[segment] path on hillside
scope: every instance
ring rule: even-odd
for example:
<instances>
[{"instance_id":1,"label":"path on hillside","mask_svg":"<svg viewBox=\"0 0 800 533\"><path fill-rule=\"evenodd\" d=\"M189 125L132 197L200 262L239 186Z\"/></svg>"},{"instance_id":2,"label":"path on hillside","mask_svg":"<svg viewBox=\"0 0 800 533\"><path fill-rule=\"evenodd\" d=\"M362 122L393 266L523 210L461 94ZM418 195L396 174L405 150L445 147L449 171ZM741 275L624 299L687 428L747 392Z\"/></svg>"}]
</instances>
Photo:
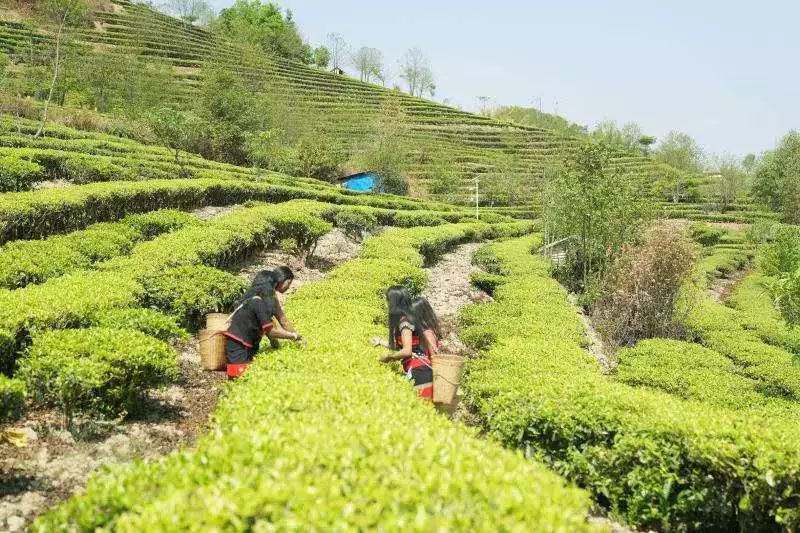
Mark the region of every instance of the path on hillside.
<instances>
[{"instance_id":1,"label":"path on hillside","mask_svg":"<svg viewBox=\"0 0 800 533\"><path fill-rule=\"evenodd\" d=\"M84 485L90 475L102 466L128 462L137 459L155 459L191 442L208 431L211 414L218 401L222 383L226 381L225 372L206 372L201 369L197 336L177 344L180 377L177 382L165 388L153 391L145 415L122 422L99 422L88 418L77 421L74 434L61 429L62 416L53 410L34 409L12 427L24 428L29 437L28 445L19 449L3 444L0 460L0 531L23 531L38 514L70 496ZM289 253L273 250L264 250L227 268L249 281L257 272L287 264L295 272L295 280L288 295L307 282L322 279L331 268L358 255L361 245L348 239L341 231L335 229L320 238L313 256L307 261ZM208 220L227 213L236 206L204 208L195 212L199 219Z\"/></svg>"},{"instance_id":2,"label":"path on hillside","mask_svg":"<svg viewBox=\"0 0 800 533\"><path fill-rule=\"evenodd\" d=\"M453 251L442 256L436 264L424 269L428 277L428 284L423 294L430 302L440 321L443 333L442 346L443 353L466 354L468 350L458 336L458 314L464 306L476 303L485 303L492 299L484 292L473 287L470 282L470 274L482 270L472 263L472 256L483 243L469 243L460 246Z\"/></svg>"}]
</instances>

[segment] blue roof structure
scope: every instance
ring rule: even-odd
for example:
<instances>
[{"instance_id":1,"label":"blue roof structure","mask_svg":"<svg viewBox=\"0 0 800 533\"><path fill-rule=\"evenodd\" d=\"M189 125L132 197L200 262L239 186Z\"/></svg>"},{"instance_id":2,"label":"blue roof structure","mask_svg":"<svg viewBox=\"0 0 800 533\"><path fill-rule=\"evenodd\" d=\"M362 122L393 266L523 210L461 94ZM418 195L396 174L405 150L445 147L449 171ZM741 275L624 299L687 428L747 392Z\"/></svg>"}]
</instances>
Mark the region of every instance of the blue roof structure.
<instances>
[{"instance_id":1,"label":"blue roof structure","mask_svg":"<svg viewBox=\"0 0 800 533\"><path fill-rule=\"evenodd\" d=\"M343 184L346 189L361 192L375 192L378 184L378 175L372 172L363 172L344 177L339 180Z\"/></svg>"}]
</instances>

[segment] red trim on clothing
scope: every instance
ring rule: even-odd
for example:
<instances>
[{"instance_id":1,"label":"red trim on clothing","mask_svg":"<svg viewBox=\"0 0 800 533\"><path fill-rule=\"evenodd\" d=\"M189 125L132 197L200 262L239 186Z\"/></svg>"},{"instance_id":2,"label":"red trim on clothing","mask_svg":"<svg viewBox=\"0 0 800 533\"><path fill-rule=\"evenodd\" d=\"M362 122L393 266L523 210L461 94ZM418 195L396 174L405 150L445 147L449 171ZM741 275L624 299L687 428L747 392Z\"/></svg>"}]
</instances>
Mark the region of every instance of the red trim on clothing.
<instances>
[{"instance_id":1,"label":"red trim on clothing","mask_svg":"<svg viewBox=\"0 0 800 533\"><path fill-rule=\"evenodd\" d=\"M239 377L247 370L251 363L246 363L236 364L228 363L226 367L226 371L228 379L234 379Z\"/></svg>"},{"instance_id":2,"label":"red trim on clothing","mask_svg":"<svg viewBox=\"0 0 800 533\"><path fill-rule=\"evenodd\" d=\"M433 398L433 384L429 384L425 386L416 389L417 394L420 398L432 400Z\"/></svg>"},{"instance_id":3,"label":"red trim on clothing","mask_svg":"<svg viewBox=\"0 0 800 533\"><path fill-rule=\"evenodd\" d=\"M274 327L274 325L271 321L270 323L264 324L261 329L262 329L262 333L263 333Z\"/></svg>"},{"instance_id":4,"label":"red trim on clothing","mask_svg":"<svg viewBox=\"0 0 800 533\"><path fill-rule=\"evenodd\" d=\"M249 343L235 335L231 333L226 331L227 332L223 332L223 335L234 341L239 343L248 348L253 348L253 344Z\"/></svg>"}]
</instances>

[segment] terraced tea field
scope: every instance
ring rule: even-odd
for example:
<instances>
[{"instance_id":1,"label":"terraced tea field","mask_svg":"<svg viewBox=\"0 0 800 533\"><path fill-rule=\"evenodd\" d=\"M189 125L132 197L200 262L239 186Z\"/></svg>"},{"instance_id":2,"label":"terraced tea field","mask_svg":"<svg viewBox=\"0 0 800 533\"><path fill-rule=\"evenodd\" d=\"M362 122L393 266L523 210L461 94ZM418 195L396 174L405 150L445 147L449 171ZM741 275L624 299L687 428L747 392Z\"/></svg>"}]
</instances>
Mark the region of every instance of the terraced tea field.
<instances>
[{"instance_id":1,"label":"terraced tea field","mask_svg":"<svg viewBox=\"0 0 800 533\"><path fill-rule=\"evenodd\" d=\"M502 122L380 87L276 57L251 58L232 44L216 41L210 33L154 11L145 6L121 0L109 3L94 15L95 24L79 32L79 39L91 47L112 47L164 61L173 66L179 89L172 96L178 104L188 102L197 96L206 64L210 57L223 58L226 67L237 75L266 83L271 93L291 107L297 120L305 120L325 127L346 150L357 148L379 113L388 95L393 94L398 98L406 118L406 136L418 149L416 158L409 170L420 188L425 189L431 166L431 154L442 154L452 163L463 180L463 194L468 197L470 187L476 176L491 180L498 171L513 176L519 183L530 184L541 177L547 168L562 161L583 140L556 135L551 131ZM10 14L4 18L0 10L0 49L19 54L51 37L25 21L12 20ZM620 152L614 157L613 166L649 182L673 179L678 173L670 167L656 163L651 159Z\"/></svg>"}]
</instances>

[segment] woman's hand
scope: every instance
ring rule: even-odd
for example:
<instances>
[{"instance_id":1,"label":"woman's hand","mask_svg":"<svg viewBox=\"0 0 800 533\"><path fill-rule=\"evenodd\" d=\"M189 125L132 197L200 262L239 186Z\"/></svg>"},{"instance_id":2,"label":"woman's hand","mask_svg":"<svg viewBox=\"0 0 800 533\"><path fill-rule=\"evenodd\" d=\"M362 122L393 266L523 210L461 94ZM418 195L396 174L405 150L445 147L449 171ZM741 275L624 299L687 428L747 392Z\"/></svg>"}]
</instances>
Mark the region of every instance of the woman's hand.
<instances>
[{"instance_id":1,"label":"woman's hand","mask_svg":"<svg viewBox=\"0 0 800 533\"><path fill-rule=\"evenodd\" d=\"M380 358L380 362L383 363L389 363L395 360L393 354L386 354Z\"/></svg>"},{"instance_id":2,"label":"woman's hand","mask_svg":"<svg viewBox=\"0 0 800 533\"><path fill-rule=\"evenodd\" d=\"M388 343L383 339L379 337L373 337L370 339L370 343L374 346L381 346L388 347Z\"/></svg>"}]
</instances>

